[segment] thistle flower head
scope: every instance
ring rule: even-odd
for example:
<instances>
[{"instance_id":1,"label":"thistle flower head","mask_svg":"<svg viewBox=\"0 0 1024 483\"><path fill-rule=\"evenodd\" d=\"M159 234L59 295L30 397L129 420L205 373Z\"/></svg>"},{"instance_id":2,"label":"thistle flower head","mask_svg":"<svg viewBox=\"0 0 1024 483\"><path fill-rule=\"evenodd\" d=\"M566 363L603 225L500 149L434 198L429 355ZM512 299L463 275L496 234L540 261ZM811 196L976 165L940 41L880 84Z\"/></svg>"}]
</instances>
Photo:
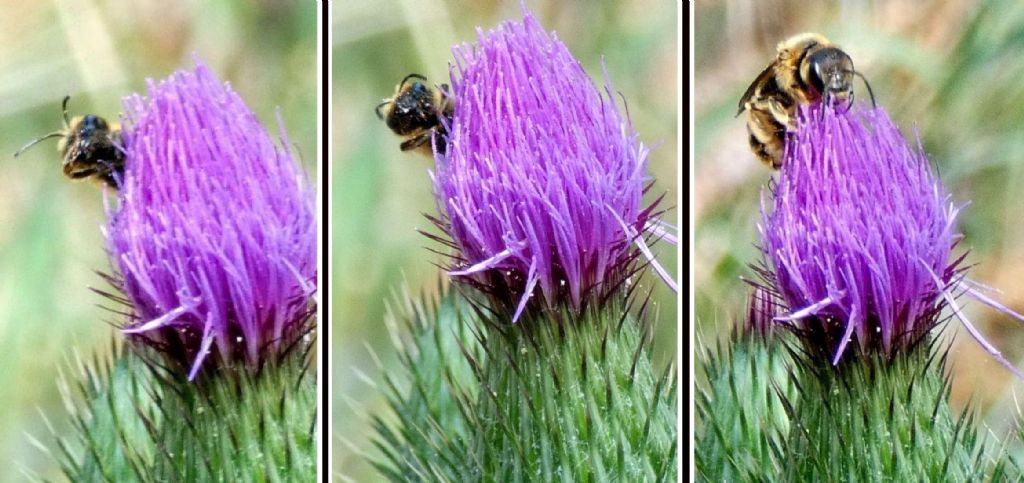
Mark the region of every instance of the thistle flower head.
<instances>
[{"instance_id":1,"label":"thistle flower head","mask_svg":"<svg viewBox=\"0 0 1024 483\"><path fill-rule=\"evenodd\" d=\"M123 332L163 351L187 369L192 380L204 362L214 358L220 363L257 366L266 355L285 350L310 328L310 298L316 286L316 223L313 191L288 148L278 147L238 95L198 60L194 71L179 71L161 82L149 82L147 97L136 95L125 98L124 141L126 148L126 168L117 208L112 208L105 232L118 281L135 314ZM282 126L281 145L290 145Z\"/></svg>"},{"instance_id":2,"label":"thistle flower head","mask_svg":"<svg viewBox=\"0 0 1024 483\"><path fill-rule=\"evenodd\" d=\"M805 108L800 111L798 129L788 139L782 172L774 192L772 210L764 210L762 224L763 248L776 289L792 313L786 317L806 333L822 336L835 365L854 336L861 348L889 354L917 341L934 326L944 302L943 293L957 275L958 259L951 261L951 251L956 241L955 222L958 211L936 177L920 146L911 147L882 108L868 109L857 106L850 110Z\"/></svg>"},{"instance_id":3,"label":"thistle flower head","mask_svg":"<svg viewBox=\"0 0 1024 483\"><path fill-rule=\"evenodd\" d=\"M773 332L776 328L776 317L784 314L779 310L782 308L780 303L773 295L768 288L761 286L756 286L748 299L747 315L742 326L742 330L746 333L750 333L762 337L770 337Z\"/></svg>"},{"instance_id":4,"label":"thistle flower head","mask_svg":"<svg viewBox=\"0 0 1024 483\"><path fill-rule=\"evenodd\" d=\"M434 187L441 218L438 223L448 234L458 252L453 275L484 288L508 306L517 307L512 320L517 320L532 296L539 295L533 304L550 307L566 306L579 310L593 297L606 294L633 273L638 252L633 247L656 221L655 205L641 206L645 189L648 151L614 102L606 72L603 96L563 43L546 31L528 11L522 22L509 21L489 32L478 31L478 44L454 47L456 64L452 68L452 91L456 104L445 155L438 155Z\"/></svg>"}]
</instances>

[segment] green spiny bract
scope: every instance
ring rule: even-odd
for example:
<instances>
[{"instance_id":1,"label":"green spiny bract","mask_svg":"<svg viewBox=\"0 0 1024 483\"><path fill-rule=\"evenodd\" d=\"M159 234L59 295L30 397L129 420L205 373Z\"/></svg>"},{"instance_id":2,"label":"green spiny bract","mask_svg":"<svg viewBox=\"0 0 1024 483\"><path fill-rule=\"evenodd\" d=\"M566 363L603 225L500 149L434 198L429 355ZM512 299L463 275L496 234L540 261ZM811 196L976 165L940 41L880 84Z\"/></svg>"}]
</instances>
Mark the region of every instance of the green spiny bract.
<instances>
[{"instance_id":1,"label":"green spiny bract","mask_svg":"<svg viewBox=\"0 0 1024 483\"><path fill-rule=\"evenodd\" d=\"M786 404L795 405L797 393L792 379L790 358L777 338L785 336L779 331L767 338L747 332L735 331L731 340L731 347L720 346L714 354L708 352L702 357L705 388L698 387L695 401L698 420L697 438L695 450L697 476L700 481L747 481L763 479L765 475L778 474L785 461L780 452L790 426L789 415L785 408Z\"/></svg>"},{"instance_id":2,"label":"green spiny bract","mask_svg":"<svg viewBox=\"0 0 1024 483\"><path fill-rule=\"evenodd\" d=\"M90 362L78 361L72 375L62 378L61 386L72 421L74 436L58 438L55 456L70 481L314 481L316 474L316 445L315 436L317 404L315 378L310 368L312 340L304 340L280 360L270 360L257 372L245 367L224 368L213 376L187 382L179 374L157 365L155 354L148 348L124 349L117 347L111 357L98 357Z\"/></svg>"},{"instance_id":3,"label":"green spiny bract","mask_svg":"<svg viewBox=\"0 0 1024 483\"><path fill-rule=\"evenodd\" d=\"M392 416L376 418L378 445L384 456L375 464L392 481L552 481L676 481L676 381L673 365L660 372L654 369L649 348L649 328L640 322L642 315L630 316L627 304L608 303L602 310L575 316L569 311L526 316L516 324L507 324L507 317L494 316L464 295L445 289L437 302L406 301L392 323L399 328L401 370L385 376Z\"/></svg>"},{"instance_id":4,"label":"green spiny bract","mask_svg":"<svg viewBox=\"0 0 1024 483\"><path fill-rule=\"evenodd\" d=\"M1002 473L1001 463L990 469L983 438L969 409L956 416L949 404L950 383L945 371L945 351L936 351L929 340L909 350L889 356L859 351L856 358L834 367L821 365L817 358L796 357L799 396L798 403L786 406L793 424L783 450L786 455L783 477L784 481L819 481L840 479L854 481L972 481L992 472Z\"/></svg>"},{"instance_id":5,"label":"green spiny bract","mask_svg":"<svg viewBox=\"0 0 1024 483\"><path fill-rule=\"evenodd\" d=\"M985 439L969 409L957 415L949 405L950 384L945 371L945 352L936 349L934 337L916 344L912 350L891 356L868 354L855 347L850 359L835 367L821 364L818 355L805 352L790 333L777 333L765 338L748 332L734 335L729 346L703 358L706 387L697 394L696 405L699 422L696 449L698 481L972 481L982 477L997 482L1021 474L997 446Z\"/></svg>"}]
</instances>

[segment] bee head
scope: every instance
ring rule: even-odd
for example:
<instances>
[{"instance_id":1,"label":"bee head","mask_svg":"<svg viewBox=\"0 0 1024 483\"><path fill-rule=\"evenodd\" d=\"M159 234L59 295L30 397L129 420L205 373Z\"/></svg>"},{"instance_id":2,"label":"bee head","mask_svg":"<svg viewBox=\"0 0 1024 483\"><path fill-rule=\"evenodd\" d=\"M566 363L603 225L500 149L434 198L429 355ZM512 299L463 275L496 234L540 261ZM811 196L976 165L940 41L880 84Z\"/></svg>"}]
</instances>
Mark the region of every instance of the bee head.
<instances>
[{"instance_id":1,"label":"bee head","mask_svg":"<svg viewBox=\"0 0 1024 483\"><path fill-rule=\"evenodd\" d=\"M834 47L824 47L809 55L804 67L804 76L823 98L827 102L833 99L844 101L853 99L853 89L854 67L851 58L843 51Z\"/></svg>"},{"instance_id":2,"label":"bee head","mask_svg":"<svg viewBox=\"0 0 1024 483\"><path fill-rule=\"evenodd\" d=\"M91 133L100 130L107 130L109 126L104 119L92 114L89 114L82 117L79 128L81 131Z\"/></svg>"},{"instance_id":3,"label":"bee head","mask_svg":"<svg viewBox=\"0 0 1024 483\"><path fill-rule=\"evenodd\" d=\"M433 96L430 89L423 82L416 81L408 84L396 100L396 108L401 112L409 112L421 108L423 104L431 102Z\"/></svg>"},{"instance_id":4,"label":"bee head","mask_svg":"<svg viewBox=\"0 0 1024 483\"><path fill-rule=\"evenodd\" d=\"M415 81L404 84L400 92L393 101L390 111L390 115L386 117L386 122L389 128L401 135L409 134L422 129L428 129L436 123L436 109L434 105L434 94L431 88L419 81Z\"/></svg>"},{"instance_id":5,"label":"bee head","mask_svg":"<svg viewBox=\"0 0 1024 483\"><path fill-rule=\"evenodd\" d=\"M90 145L97 136L106 137L109 126L106 120L96 115L89 114L82 116L77 116L71 119L66 130L58 149L63 152L72 144L76 144L83 147Z\"/></svg>"}]
</instances>

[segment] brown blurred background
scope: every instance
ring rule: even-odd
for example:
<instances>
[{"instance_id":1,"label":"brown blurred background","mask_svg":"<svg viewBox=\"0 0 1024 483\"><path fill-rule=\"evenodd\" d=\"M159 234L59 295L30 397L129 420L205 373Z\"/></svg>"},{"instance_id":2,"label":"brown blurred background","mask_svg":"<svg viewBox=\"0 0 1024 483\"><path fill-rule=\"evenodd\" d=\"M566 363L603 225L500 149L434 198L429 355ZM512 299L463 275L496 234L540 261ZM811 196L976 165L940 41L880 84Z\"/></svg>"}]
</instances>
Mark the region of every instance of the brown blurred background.
<instances>
[{"instance_id":1,"label":"brown blurred background","mask_svg":"<svg viewBox=\"0 0 1024 483\"><path fill-rule=\"evenodd\" d=\"M108 323L116 319L98 306L106 301L88 289L105 286L95 271L109 268L99 227L105 222L100 185L70 182L63 176L55 139L42 143L14 159L11 155L26 142L61 127L60 102L64 95L71 94L70 114L93 113L112 119L119 118L121 96L144 91L146 78L161 79L179 68L191 68L193 51L240 94L273 134L277 132L274 113L279 108L291 138L315 181L316 125L316 3L310 2L256 1L167 2L163 1L9 0L0 9L0 203L0 389L0 481L25 481L27 473L54 481L62 479L54 461L30 443L30 437L52 445L44 417L61 433L69 429L55 379L67 360L78 354L86 358L108 350L116 331Z\"/></svg>"},{"instance_id":2,"label":"brown blurred background","mask_svg":"<svg viewBox=\"0 0 1024 483\"><path fill-rule=\"evenodd\" d=\"M811 2L792 0L697 0L695 8L695 129L695 269L696 331L705 342L721 338L742 315L749 290L739 277L753 275L747 264L758 260L756 232L761 188L772 173L757 162L747 147L744 117L735 118L737 102L749 84L774 56L775 44L791 35L806 31L820 32L846 51L872 84L878 104L885 107L909 137L918 129L924 147L956 202L971 202L959 218L972 279L1003 290L994 296L1021 313L1024 309L1024 89L1024 3L1001 0L986 2L959 1ZM989 425L998 432L1012 424L1015 413L1012 392L1021 390L1021 383L982 350L956 320L945 331L954 338L951 354L955 405L962 407L969 402L980 409ZM1024 325L964 297L968 317L1017 367L1024 368ZM868 100L862 85L857 83L857 99Z\"/></svg>"},{"instance_id":3,"label":"brown blurred background","mask_svg":"<svg viewBox=\"0 0 1024 483\"><path fill-rule=\"evenodd\" d=\"M422 156L399 152L399 141L372 112L381 99L392 95L396 83L409 73L421 73L436 83L447 82L452 44L476 41L475 28L492 29L505 19L522 19L518 1L352 0L333 10L333 149L331 190L333 198L332 312L333 380L333 477L353 481L371 481L379 478L360 453L373 453L368 414L383 409L383 400L369 382L380 383L381 375L370 354L378 354L387 368L395 359L383 321L386 306L404 287L412 293L434 293L441 273L431 264L440 260L423 247L439 248L414 230L430 228L422 214L435 212L428 172L433 162ZM666 193L667 219L676 224L678 191L677 91L680 49L676 42L677 4L663 1L611 2L560 2L552 0L527 0L527 5L547 30L555 30L593 79L601 80L600 60L603 55L613 84L628 101L628 109L643 142L656 146L650 157L650 173L657 181L651 194ZM677 305L675 295L650 274L645 283L658 283L654 290L658 306L655 352L660 365L676 359ZM676 248L662 242L655 250L659 260L676 278Z\"/></svg>"}]
</instances>

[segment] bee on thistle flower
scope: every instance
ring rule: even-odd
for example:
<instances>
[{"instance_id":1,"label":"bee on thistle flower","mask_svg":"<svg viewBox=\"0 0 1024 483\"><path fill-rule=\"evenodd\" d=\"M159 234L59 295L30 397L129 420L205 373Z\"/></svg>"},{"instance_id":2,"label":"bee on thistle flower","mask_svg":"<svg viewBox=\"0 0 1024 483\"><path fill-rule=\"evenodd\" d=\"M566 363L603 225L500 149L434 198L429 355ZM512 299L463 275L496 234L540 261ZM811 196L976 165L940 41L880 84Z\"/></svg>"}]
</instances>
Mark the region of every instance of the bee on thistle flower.
<instances>
[{"instance_id":1,"label":"bee on thistle flower","mask_svg":"<svg viewBox=\"0 0 1024 483\"><path fill-rule=\"evenodd\" d=\"M772 186L770 208L764 207L760 229L765 266L759 269L765 281L762 286L775 294L789 311L773 319L794 328L812 352L826 358L836 366L852 348L889 355L915 348L939 322L942 311L949 307L983 348L1018 376L1023 376L963 316L953 294L963 292L1016 318L1023 318L971 287L961 263L966 255L954 255L954 248L961 238L955 227L960 208L952 200L919 146L910 145L882 107L868 108L856 104L848 111L806 105L799 110L798 129L788 139L778 184Z\"/></svg>"},{"instance_id":2,"label":"bee on thistle flower","mask_svg":"<svg viewBox=\"0 0 1024 483\"><path fill-rule=\"evenodd\" d=\"M116 206L111 208L105 232L117 283L134 312L123 331L133 339L155 347L184 368L191 380L203 367L229 365L259 367L266 358L289 350L311 330L311 298L316 290L317 230L314 190L295 161L282 126L279 148L240 97L200 62L193 71L180 71L159 82L150 82L148 95L125 98L125 117L122 134L127 146L124 177Z\"/></svg>"}]
</instances>

